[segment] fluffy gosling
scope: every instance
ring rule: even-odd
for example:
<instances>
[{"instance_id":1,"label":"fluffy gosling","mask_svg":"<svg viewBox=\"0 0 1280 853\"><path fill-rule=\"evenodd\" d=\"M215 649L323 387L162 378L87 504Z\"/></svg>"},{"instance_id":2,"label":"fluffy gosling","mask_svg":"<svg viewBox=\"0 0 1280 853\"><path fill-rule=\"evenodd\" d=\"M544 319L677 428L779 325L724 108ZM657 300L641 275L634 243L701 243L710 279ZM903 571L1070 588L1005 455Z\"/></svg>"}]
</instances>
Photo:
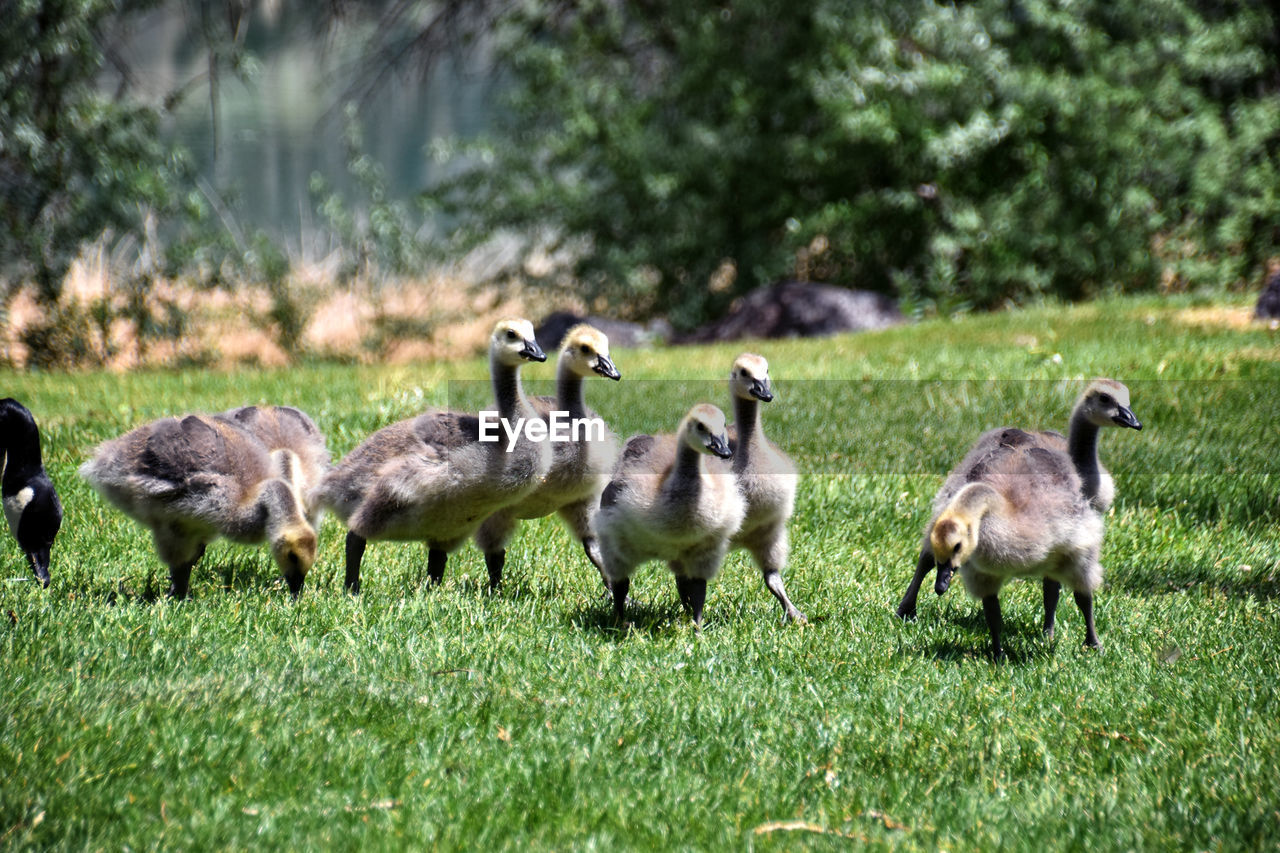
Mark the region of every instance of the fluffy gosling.
<instances>
[{"instance_id":1,"label":"fluffy gosling","mask_svg":"<svg viewBox=\"0 0 1280 853\"><path fill-rule=\"evenodd\" d=\"M729 466L746 504L746 514L741 527L731 540L731 548L746 548L761 571L765 585L781 605L787 618L803 624L807 619L792 603L786 592L782 574L789 552L787 525L793 512L797 482L797 471L793 461L765 436L761 425L760 404L771 402L774 397L766 359L759 355L744 353L735 360L730 375L730 387L735 415L735 428L731 428L729 437L733 456Z\"/></svg>"},{"instance_id":2,"label":"fluffy gosling","mask_svg":"<svg viewBox=\"0 0 1280 853\"><path fill-rule=\"evenodd\" d=\"M316 557L316 533L305 517L300 494L282 474L298 466L296 454L284 449L270 451L253 435L221 417L190 415L160 419L99 445L92 458L80 467L80 474L113 505L151 530L158 556L170 569L169 597L181 599L188 595L191 571L211 541L221 536L240 544L269 543L273 557L295 598L301 591L303 582Z\"/></svg>"},{"instance_id":3,"label":"fluffy gosling","mask_svg":"<svg viewBox=\"0 0 1280 853\"><path fill-rule=\"evenodd\" d=\"M1118 427L1141 430L1142 426L1130 408L1130 395L1126 386L1112 379L1096 379L1089 384L1077 399L1070 417L1067 439L1055 431L1026 432L1015 428L997 428L983 434L964 458L949 474L935 501L934 514L966 483L978 479L989 465L1015 449L1036 446L1055 452L1068 454L1081 482L1081 492L1095 509L1105 513L1114 499L1113 477L1099 464L1097 453L1099 428ZM897 609L899 618L915 617L919 590L925 577L935 566L935 560L926 537L920 553L915 573ZM1043 580L1046 631L1052 633L1053 618L1062 586L1050 577Z\"/></svg>"},{"instance_id":4,"label":"fluffy gosling","mask_svg":"<svg viewBox=\"0 0 1280 853\"><path fill-rule=\"evenodd\" d=\"M527 496L540 484L550 467L549 443L531 441L523 434L511 450L505 441L481 442L478 415L438 410L389 425L371 435L324 477L312 496L313 504L331 510L350 528L346 539L346 588L353 593L359 592L361 563L368 540L423 541L428 547L428 576L432 585L442 582L448 554L464 543L491 514ZM533 325L526 320L503 320L495 325L489 344L490 369L497 413L510 422L537 417L521 388L519 368L528 361L545 361L546 357L534 338ZM501 578L490 576L491 587Z\"/></svg>"},{"instance_id":5,"label":"fluffy gosling","mask_svg":"<svg viewBox=\"0 0 1280 853\"><path fill-rule=\"evenodd\" d=\"M607 427L602 435L594 436L587 429L575 440L553 443L551 466L541 484L523 499L494 513L477 530L475 542L484 554L491 581L495 585L501 580L505 559L505 549L521 520L538 518L557 513L580 543L608 588L598 544L589 526L618 455L617 438ZM547 421L553 412L564 412L572 422L579 423L598 417L584 402L584 379L596 375L617 381L622 376L609 357L609 342L605 334L587 324L579 324L568 331L562 341L557 362L557 389L555 397L537 396L529 402L540 417Z\"/></svg>"},{"instance_id":6,"label":"fluffy gosling","mask_svg":"<svg viewBox=\"0 0 1280 853\"><path fill-rule=\"evenodd\" d=\"M708 404L699 404L684 417L675 435L658 436L638 435L629 439L608 486L604 489L595 523L605 570L612 591L615 614L622 622L632 573L639 564L650 559L664 559L676 578L678 593L696 625L700 626L707 582L716 575L728 549L730 538L740 528L747 508L731 474L712 472L704 462L707 456L731 458L722 410Z\"/></svg>"}]
</instances>

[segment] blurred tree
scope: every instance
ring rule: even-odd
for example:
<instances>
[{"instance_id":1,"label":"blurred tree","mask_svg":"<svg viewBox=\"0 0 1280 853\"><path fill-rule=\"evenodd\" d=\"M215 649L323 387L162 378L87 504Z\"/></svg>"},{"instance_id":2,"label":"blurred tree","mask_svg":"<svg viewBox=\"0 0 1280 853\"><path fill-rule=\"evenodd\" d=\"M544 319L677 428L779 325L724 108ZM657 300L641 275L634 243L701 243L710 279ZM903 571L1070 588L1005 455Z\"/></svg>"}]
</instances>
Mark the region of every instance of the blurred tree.
<instances>
[{"instance_id":1,"label":"blurred tree","mask_svg":"<svg viewBox=\"0 0 1280 853\"><path fill-rule=\"evenodd\" d=\"M506 72L510 108L501 135L458 150L465 172L431 191L428 198L459 223L457 247L476 246L502 232L523 237L524 253L502 272L534 280L570 282L628 314L667 313L678 326L695 324L745 290L802 269L825 280L898 293L917 304L990 306L1050 293L1073 299L1104 289L1154 287L1163 272L1184 283L1230 283L1278 248L1277 16L1269 4L1183 0L983 0L962 4L841 0L727 0L711 3L551 0L516 4L489 2L498 59Z\"/></svg>"},{"instance_id":2,"label":"blurred tree","mask_svg":"<svg viewBox=\"0 0 1280 853\"><path fill-rule=\"evenodd\" d=\"M0 283L6 301L19 286L31 282L40 301L50 306L57 301L65 274L84 242L92 241L108 230L143 237L147 208L162 206L171 201L171 179L183 169L179 158L161 141L157 111L135 103L107 98L95 86L103 61L101 32L114 17L153 6L155 2L126 2L119 0L65 0L59 2L7 1L0 16L0 239Z\"/></svg>"}]
</instances>

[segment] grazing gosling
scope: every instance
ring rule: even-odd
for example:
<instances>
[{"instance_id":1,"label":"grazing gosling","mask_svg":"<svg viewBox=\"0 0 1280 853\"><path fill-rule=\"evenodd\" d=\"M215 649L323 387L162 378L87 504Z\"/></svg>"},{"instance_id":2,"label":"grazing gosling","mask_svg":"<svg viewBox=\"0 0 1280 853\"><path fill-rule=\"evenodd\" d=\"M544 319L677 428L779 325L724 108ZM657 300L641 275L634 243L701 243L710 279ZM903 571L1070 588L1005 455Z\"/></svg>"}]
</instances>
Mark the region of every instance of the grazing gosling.
<instances>
[{"instance_id":1,"label":"grazing gosling","mask_svg":"<svg viewBox=\"0 0 1280 853\"><path fill-rule=\"evenodd\" d=\"M793 512L797 481L797 470L792 460L764 436L760 416L760 403L770 403L774 398L766 358L748 353L739 356L734 363L729 377L735 415L735 429L731 428L729 438L733 456L729 465L746 504L746 514L741 527L731 540L731 548L746 548L762 572L765 585L783 607L786 617L802 624L807 619L793 604L786 593L782 575L789 551L787 524Z\"/></svg>"},{"instance_id":2,"label":"grazing gosling","mask_svg":"<svg viewBox=\"0 0 1280 853\"><path fill-rule=\"evenodd\" d=\"M1003 457L978 480L961 488L932 523L929 533L930 546L938 562L938 585L945 590L953 571L959 570L968 592L982 601L995 659L1004 657L1001 642L1002 620L997 593L1007 580L1017 577L1049 578L1070 587L1086 624L1085 646L1100 648L1093 617L1092 594L1101 585L1102 569L1098 561L1103 533L1102 516L1084 499L1079 478L1065 454L1033 446Z\"/></svg>"},{"instance_id":3,"label":"grazing gosling","mask_svg":"<svg viewBox=\"0 0 1280 853\"><path fill-rule=\"evenodd\" d=\"M288 449L268 450L254 435L217 416L191 415L159 419L99 445L92 458L80 467L80 474L112 504L151 530L158 555L169 567L171 583L167 595L180 599L188 596L190 573L211 541L221 536L240 544L270 543L271 553L295 598L300 594L306 574L316 560L316 533L305 517L301 496L285 474L298 466L297 456Z\"/></svg>"},{"instance_id":4,"label":"grazing gosling","mask_svg":"<svg viewBox=\"0 0 1280 853\"><path fill-rule=\"evenodd\" d=\"M346 589L359 593L361 563L368 540L423 541L428 546L428 574L432 585L442 582L448 555L474 534L483 521L497 511L524 498L538 486L550 468L549 442L529 440L524 431L510 450L506 440L481 442L478 415L436 410L384 427L365 440L324 477L312 497L313 504L331 510L350 528L346 539ZM533 419L537 416L523 393L518 372L525 361L545 361L546 356L536 342L532 324L526 320L503 320L495 325L489 345L490 372L498 415L514 424L518 418Z\"/></svg>"},{"instance_id":5,"label":"grazing gosling","mask_svg":"<svg viewBox=\"0 0 1280 853\"><path fill-rule=\"evenodd\" d=\"M282 478L291 483L304 502L330 467L330 455L323 435L309 416L297 408L281 406L246 406L220 413L217 417L228 421L252 434L270 451L289 450L292 454L282 459L297 463L281 473ZM306 506L305 515L313 528L318 527L320 511L318 507Z\"/></svg>"},{"instance_id":6,"label":"grazing gosling","mask_svg":"<svg viewBox=\"0 0 1280 853\"><path fill-rule=\"evenodd\" d=\"M62 523L63 511L56 490L43 465L39 430L29 410L12 398L0 399L0 451L3 455L3 474L0 478L0 494L3 498L4 513L10 530L26 557L33 575L45 589L50 585L51 548Z\"/></svg>"},{"instance_id":7,"label":"grazing gosling","mask_svg":"<svg viewBox=\"0 0 1280 853\"><path fill-rule=\"evenodd\" d=\"M492 584L500 582L505 561L505 549L521 520L538 518L557 513L581 543L588 558L597 569L608 588L597 541L591 532L590 520L598 509L600 496L608 481L618 454L617 437L606 428L595 437L589 428L572 440L552 443L551 467L542 483L523 499L491 515L477 530L475 541L483 553ZM598 416L585 405L583 391L584 379L593 375L620 381L621 375L609 358L609 342L605 334L585 323L570 328L563 339L557 363L557 391L555 397L537 396L529 402L542 420L549 420L553 412L562 412L574 423L583 423Z\"/></svg>"},{"instance_id":8,"label":"grazing gosling","mask_svg":"<svg viewBox=\"0 0 1280 853\"><path fill-rule=\"evenodd\" d=\"M665 559L675 577L681 601L691 612L695 625L700 625L707 581L716 575L728 549L730 538L741 526L747 507L730 474L712 472L703 460L708 454L723 459L732 457L725 431L725 418L721 409L702 403L688 412L675 435L656 436L640 435L629 438L610 483L605 488L595 520L606 575L610 583L616 617L622 621L632 573L640 563L650 559Z\"/></svg>"},{"instance_id":9,"label":"grazing gosling","mask_svg":"<svg viewBox=\"0 0 1280 853\"><path fill-rule=\"evenodd\" d=\"M980 478L984 470L997 460L1019 448L1033 446L1068 455L1081 482L1081 492L1095 510L1106 512L1114 498L1114 483L1110 474L1100 465L1097 455L1098 431L1104 427L1120 427L1141 430L1142 426L1130 408L1130 395L1126 386L1112 379L1096 379L1089 384L1076 401L1070 418L1067 439L1055 431L1026 432L1013 428L997 428L983 434L961 462L951 471L935 499L934 515L967 483ZM913 577L896 611L900 618L915 617L919 590L924 578L935 566L935 559L926 536ZM1052 636L1054 617L1061 587L1057 581L1047 578L1043 581L1045 601L1045 632Z\"/></svg>"}]
</instances>

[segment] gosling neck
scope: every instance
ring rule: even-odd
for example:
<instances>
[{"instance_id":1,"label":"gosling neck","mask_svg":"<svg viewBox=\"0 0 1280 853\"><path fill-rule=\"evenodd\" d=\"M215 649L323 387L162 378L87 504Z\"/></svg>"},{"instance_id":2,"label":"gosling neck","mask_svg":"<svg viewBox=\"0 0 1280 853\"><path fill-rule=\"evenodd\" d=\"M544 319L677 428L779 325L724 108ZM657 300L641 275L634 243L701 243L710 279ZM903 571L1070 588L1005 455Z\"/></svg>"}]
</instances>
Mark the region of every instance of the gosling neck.
<instances>
[{"instance_id":1,"label":"gosling neck","mask_svg":"<svg viewBox=\"0 0 1280 853\"><path fill-rule=\"evenodd\" d=\"M684 490L694 487L701 483L703 454L682 439L678 443L675 461L667 484L669 488Z\"/></svg>"},{"instance_id":2,"label":"gosling neck","mask_svg":"<svg viewBox=\"0 0 1280 853\"><path fill-rule=\"evenodd\" d=\"M1077 409L1072 415L1069 426L1068 441L1068 449L1069 455L1082 481L1082 490L1085 497L1091 502L1098 496L1101 479L1097 451L1099 427L1091 422L1082 410Z\"/></svg>"},{"instance_id":3,"label":"gosling neck","mask_svg":"<svg viewBox=\"0 0 1280 853\"><path fill-rule=\"evenodd\" d=\"M759 401L754 398L746 398L735 395L733 400L737 433L737 444L734 450L733 469L742 470L749 462L755 449L762 437Z\"/></svg>"},{"instance_id":4,"label":"gosling neck","mask_svg":"<svg viewBox=\"0 0 1280 853\"><path fill-rule=\"evenodd\" d=\"M980 522L990 510L1003 503L1003 497L992 487L984 483L970 483L958 492L952 502L951 509Z\"/></svg>"},{"instance_id":5,"label":"gosling neck","mask_svg":"<svg viewBox=\"0 0 1280 853\"><path fill-rule=\"evenodd\" d=\"M494 356L490 360L492 383L496 406L500 416L509 419L524 415L525 401L519 373L519 366L510 366L503 363Z\"/></svg>"},{"instance_id":6,"label":"gosling neck","mask_svg":"<svg viewBox=\"0 0 1280 853\"><path fill-rule=\"evenodd\" d=\"M577 419L586 417L586 409L584 397L584 382L583 377L570 367L567 360L562 357L557 367L557 404L559 409L568 413L570 418Z\"/></svg>"}]
</instances>

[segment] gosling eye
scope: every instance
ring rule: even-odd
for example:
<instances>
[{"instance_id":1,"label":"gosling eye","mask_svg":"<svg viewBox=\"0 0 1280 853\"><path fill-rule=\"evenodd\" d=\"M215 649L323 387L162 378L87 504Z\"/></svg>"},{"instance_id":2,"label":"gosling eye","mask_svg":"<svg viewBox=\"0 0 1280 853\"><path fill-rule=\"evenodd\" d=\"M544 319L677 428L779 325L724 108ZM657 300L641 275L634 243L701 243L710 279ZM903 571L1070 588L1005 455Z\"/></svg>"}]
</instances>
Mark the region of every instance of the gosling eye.
<instances>
[{"instance_id":1,"label":"gosling eye","mask_svg":"<svg viewBox=\"0 0 1280 853\"><path fill-rule=\"evenodd\" d=\"M707 427L702 423L700 422L696 424L696 428L698 432L703 433L707 432Z\"/></svg>"},{"instance_id":2,"label":"gosling eye","mask_svg":"<svg viewBox=\"0 0 1280 853\"><path fill-rule=\"evenodd\" d=\"M508 341L514 341L518 339L517 333L512 330L506 330L506 337Z\"/></svg>"},{"instance_id":3,"label":"gosling eye","mask_svg":"<svg viewBox=\"0 0 1280 853\"><path fill-rule=\"evenodd\" d=\"M580 352L584 355L590 354L591 350L589 346L583 343L580 347Z\"/></svg>"},{"instance_id":4,"label":"gosling eye","mask_svg":"<svg viewBox=\"0 0 1280 853\"><path fill-rule=\"evenodd\" d=\"M1098 397L1099 402L1104 406L1111 407L1115 405L1115 399L1109 395L1104 393Z\"/></svg>"},{"instance_id":5,"label":"gosling eye","mask_svg":"<svg viewBox=\"0 0 1280 853\"><path fill-rule=\"evenodd\" d=\"M958 553L961 549L961 543L956 543L956 544L953 549L953 555L958 554Z\"/></svg>"}]
</instances>

